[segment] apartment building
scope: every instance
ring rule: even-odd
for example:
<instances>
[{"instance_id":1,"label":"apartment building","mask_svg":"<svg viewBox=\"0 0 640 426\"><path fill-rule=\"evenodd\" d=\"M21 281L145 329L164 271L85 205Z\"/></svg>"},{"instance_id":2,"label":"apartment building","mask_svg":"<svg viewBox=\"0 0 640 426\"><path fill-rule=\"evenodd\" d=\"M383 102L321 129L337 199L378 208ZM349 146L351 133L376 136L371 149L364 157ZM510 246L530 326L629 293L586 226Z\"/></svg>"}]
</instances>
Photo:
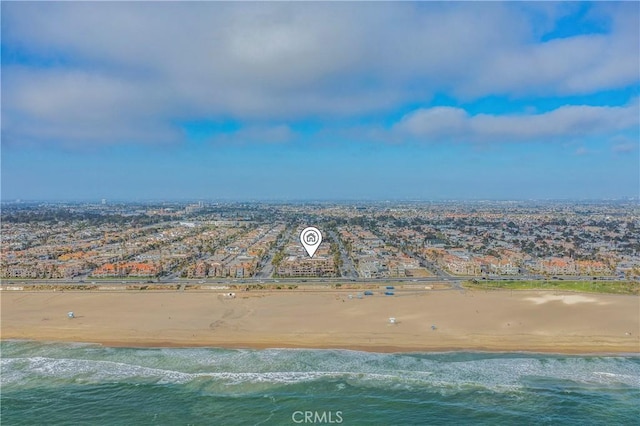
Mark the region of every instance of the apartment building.
<instances>
[{"instance_id":1,"label":"apartment building","mask_svg":"<svg viewBox=\"0 0 640 426\"><path fill-rule=\"evenodd\" d=\"M317 255L312 258L308 258L306 259L295 256L290 256L283 260L278 266L276 270L276 275L283 277L330 277L336 275L336 269L334 263L333 258L329 256L319 256Z\"/></svg>"}]
</instances>

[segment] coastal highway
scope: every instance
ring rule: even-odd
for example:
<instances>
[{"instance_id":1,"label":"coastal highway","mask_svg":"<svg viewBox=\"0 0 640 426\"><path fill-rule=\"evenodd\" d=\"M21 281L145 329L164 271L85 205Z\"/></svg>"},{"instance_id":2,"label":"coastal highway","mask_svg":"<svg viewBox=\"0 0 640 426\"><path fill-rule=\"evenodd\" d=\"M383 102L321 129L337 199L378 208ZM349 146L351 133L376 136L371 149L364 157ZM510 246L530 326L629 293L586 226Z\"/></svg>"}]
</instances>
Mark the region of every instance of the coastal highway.
<instances>
[{"instance_id":1,"label":"coastal highway","mask_svg":"<svg viewBox=\"0 0 640 426\"><path fill-rule=\"evenodd\" d=\"M483 277L467 276L459 276L439 277L404 278L382 278L376 279L366 278L284 278L214 279L197 279L175 278L168 280L147 279L143 278L82 280L56 279L4 279L0 281L0 286L33 285L58 285L62 286L73 285L136 285L143 284L166 285L236 285L285 284L310 285L333 284L344 284L355 283L377 285L375 284L385 285L393 283L398 284L425 284L441 283L448 284L455 289L462 289L461 283L475 279L482 282ZM607 281L619 281L616 276L601 276L597 277L587 276L565 276L554 279L539 276L523 275L516 276L488 276L485 280L496 281L504 280L515 281Z\"/></svg>"}]
</instances>

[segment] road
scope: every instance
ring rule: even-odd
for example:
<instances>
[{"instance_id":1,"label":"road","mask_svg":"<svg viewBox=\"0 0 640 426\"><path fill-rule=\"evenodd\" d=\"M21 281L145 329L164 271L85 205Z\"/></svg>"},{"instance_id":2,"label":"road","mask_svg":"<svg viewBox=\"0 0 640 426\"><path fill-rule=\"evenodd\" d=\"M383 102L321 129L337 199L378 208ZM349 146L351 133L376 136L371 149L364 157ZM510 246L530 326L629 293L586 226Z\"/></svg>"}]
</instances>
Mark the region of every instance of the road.
<instances>
[{"instance_id":1,"label":"road","mask_svg":"<svg viewBox=\"0 0 640 426\"><path fill-rule=\"evenodd\" d=\"M90 281L85 281L58 279L44 280L40 279L28 280L2 280L2 287L9 286L54 285L64 286L69 285L100 285L104 286L144 284L165 285L238 285L242 284L247 285L284 283L303 285L342 284L354 283L386 285L390 283L405 284L425 284L441 283L450 285L454 289L463 290L462 283L475 279L481 281L482 277L468 276L443 277L403 278L383 278L375 279L353 278L281 278L277 279L271 278L266 278L258 280L253 278L247 279L216 278L206 279L198 279L176 278L158 283L147 278L127 279L102 279ZM499 278L492 277L488 280L548 281L548 279L536 278L529 276L503 276ZM563 277L564 280L581 281L593 281L593 277L574 277ZM615 282L617 277L597 277L598 282Z\"/></svg>"},{"instance_id":2,"label":"road","mask_svg":"<svg viewBox=\"0 0 640 426\"><path fill-rule=\"evenodd\" d=\"M346 250L341 240L334 231L328 231L329 234L333 241L337 243L340 251L342 262L342 267L340 271L342 277L348 278L350 279L359 277L354 265L351 259L347 254Z\"/></svg>"},{"instance_id":3,"label":"road","mask_svg":"<svg viewBox=\"0 0 640 426\"><path fill-rule=\"evenodd\" d=\"M274 254L271 250L268 254L258 266L259 270L255 273L253 278L259 280L266 279L270 278L273 274L274 268L272 262Z\"/></svg>"},{"instance_id":4,"label":"road","mask_svg":"<svg viewBox=\"0 0 640 426\"><path fill-rule=\"evenodd\" d=\"M270 250L263 260L258 266L258 270L253 277L254 280L263 280L271 278L273 276L274 268L272 261L274 256L277 251L281 249L284 244L290 239L293 231L292 229L287 228L280 239L276 241L276 244Z\"/></svg>"}]
</instances>

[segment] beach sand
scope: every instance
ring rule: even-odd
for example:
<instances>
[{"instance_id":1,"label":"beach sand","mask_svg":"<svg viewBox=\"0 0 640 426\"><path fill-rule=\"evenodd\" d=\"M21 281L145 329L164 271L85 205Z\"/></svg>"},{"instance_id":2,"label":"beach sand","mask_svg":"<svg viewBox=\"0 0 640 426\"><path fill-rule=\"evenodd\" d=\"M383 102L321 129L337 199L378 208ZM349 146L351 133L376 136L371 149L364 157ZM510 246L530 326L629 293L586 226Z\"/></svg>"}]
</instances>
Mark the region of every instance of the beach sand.
<instances>
[{"instance_id":1,"label":"beach sand","mask_svg":"<svg viewBox=\"0 0 640 426\"><path fill-rule=\"evenodd\" d=\"M292 292L276 291L267 292L242 292L232 299L212 291L118 291L111 292L3 291L1 295L1 339L31 339L47 341L93 342L113 346L155 346L159 347L192 346L265 348L339 348L385 352L458 350L551 352L558 353L640 353L640 297L632 296L531 291L437 291L389 296L376 295L350 299L346 291ZM74 311L76 318L67 318L68 311ZM390 317L397 319L395 325L389 322Z\"/></svg>"}]
</instances>

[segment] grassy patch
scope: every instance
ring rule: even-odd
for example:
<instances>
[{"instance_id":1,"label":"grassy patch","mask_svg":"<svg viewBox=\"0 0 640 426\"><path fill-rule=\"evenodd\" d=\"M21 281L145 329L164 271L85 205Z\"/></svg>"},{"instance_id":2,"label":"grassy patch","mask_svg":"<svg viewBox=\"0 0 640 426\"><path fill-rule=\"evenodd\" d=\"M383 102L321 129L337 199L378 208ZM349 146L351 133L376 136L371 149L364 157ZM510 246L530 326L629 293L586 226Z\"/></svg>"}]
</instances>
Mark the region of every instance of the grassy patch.
<instances>
[{"instance_id":1,"label":"grassy patch","mask_svg":"<svg viewBox=\"0 0 640 426\"><path fill-rule=\"evenodd\" d=\"M516 280L492 281L468 281L464 283L464 288L475 289L496 290L500 289L515 290L561 290L581 292L640 295L640 282L620 281L559 281L555 280L551 281L546 280L542 281L520 281Z\"/></svg>"}]
</instances>

